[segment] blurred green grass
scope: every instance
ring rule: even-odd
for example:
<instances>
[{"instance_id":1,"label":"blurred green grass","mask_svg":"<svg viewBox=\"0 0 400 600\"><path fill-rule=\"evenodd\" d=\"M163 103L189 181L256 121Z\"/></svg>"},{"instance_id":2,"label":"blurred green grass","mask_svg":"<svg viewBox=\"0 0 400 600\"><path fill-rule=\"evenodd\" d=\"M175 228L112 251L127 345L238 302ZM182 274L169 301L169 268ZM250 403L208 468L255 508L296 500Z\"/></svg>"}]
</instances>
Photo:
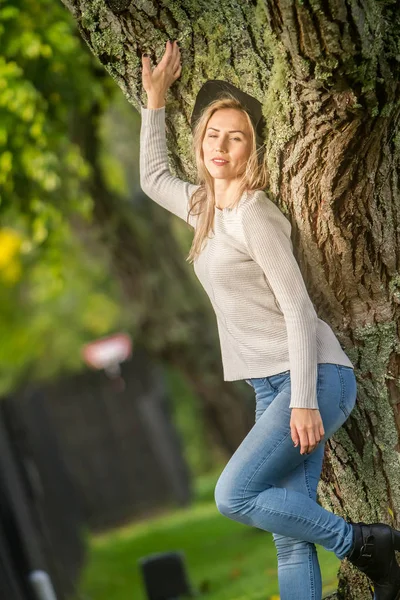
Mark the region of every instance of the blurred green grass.
<instances>
[{"instance_id":1,"label":"blurred green grass","mask_svg":"<svg viewBox=\"0 0 400 600\"><path fill-rule=\"evenodd\" d=\"M90 537L88 562L82 573L79 600L147 600L144 589L138 564L138 559L157 552L176 551L183 552L190 582L195 590L201 592L199 597L209 600L279 600L276 552L271 533L259 530L228 519L219 513L214 502L214 488L223 465L213 473L198 477L195 482L195 501L190 507L173 509L166 514L119 528L107 533ZM323 596L337 588L337 572L340 562L335 555L317 546L323 581Z\"/></svg>"}]
</instances>

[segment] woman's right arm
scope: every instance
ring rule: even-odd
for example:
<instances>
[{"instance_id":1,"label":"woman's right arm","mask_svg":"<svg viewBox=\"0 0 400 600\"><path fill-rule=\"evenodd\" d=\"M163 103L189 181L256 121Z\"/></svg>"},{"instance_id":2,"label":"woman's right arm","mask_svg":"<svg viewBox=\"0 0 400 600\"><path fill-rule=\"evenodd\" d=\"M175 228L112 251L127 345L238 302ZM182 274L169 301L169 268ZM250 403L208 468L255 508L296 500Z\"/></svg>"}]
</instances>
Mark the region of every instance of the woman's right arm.
<instances>
[{"instance_id":1,"label":"woman's right arm","mask_svg":"<svg viewBox=\"0 0 400 600\"><path fill-rule=\"evenodd\" d=\"M149 197L174 214L187 221L189 199L191 195L199 186L184 181L172 175L170 171L167 151L165 121L165 94L169 86L180 74L180 63L179 48L175 45L173 46L167 42L167 49L158 66L151 73L149 57L143 57L143 84L148 96L148 107L141 107L140 155L140 184L142 189ZM196 217L191 215L189 222L194 228Z\"/></svg>"}]
</instances>

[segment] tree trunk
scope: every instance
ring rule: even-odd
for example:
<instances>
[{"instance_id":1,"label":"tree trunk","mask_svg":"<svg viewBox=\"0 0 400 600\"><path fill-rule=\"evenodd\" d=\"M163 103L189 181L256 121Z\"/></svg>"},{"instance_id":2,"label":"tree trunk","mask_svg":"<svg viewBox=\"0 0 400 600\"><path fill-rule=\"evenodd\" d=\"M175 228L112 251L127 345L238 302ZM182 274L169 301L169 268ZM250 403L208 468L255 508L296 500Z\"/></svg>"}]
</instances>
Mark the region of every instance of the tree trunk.
<instances>
[{"instance_id":1,"label":"tree trunk","mask_svg":"<svg viewBox=\"0 0 400 600\"><path fill-rule=\"evenodd\" d=\"M319 493L322 505L353 521L383 521L399 527L400 492L399 477L400 382L399 337L400 272L399 257L400 218L399 173L400 136L399 132L400 4L389 0L369 3L277 0L241 3L234 0L180 1L164 4L123 0L91 3L86 0L63 0L77 20L82 36L135 107L146 101L141 86L141 54L146 51L159 62L168 38L180 40L183 70L167 99L170 150L176 175L193 181L195 163L188 154L189 120L196 93L206 79L220 78L229 80L262 101L267 124L266 155L270 172L270 189L278 205L292 222L294 250L319 317L330 324L356 368L359 400L349 420L328 443ZM338 599L359 600L373 596L366 578L345 561L341 565Z\"/></svg>"}]
</instances>

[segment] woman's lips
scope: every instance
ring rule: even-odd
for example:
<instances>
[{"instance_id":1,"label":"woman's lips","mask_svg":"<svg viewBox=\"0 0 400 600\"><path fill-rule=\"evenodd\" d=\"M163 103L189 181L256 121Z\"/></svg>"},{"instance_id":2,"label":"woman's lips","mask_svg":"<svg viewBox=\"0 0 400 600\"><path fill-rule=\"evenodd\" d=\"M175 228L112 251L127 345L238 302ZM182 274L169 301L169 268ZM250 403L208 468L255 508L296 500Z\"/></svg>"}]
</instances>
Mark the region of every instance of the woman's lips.
<instances>
[{"instance_id":1,"label":"woman's lips","mask_svg":"<svg viewBox=\"0 0 400 600\"><path fill-rule=\"evenodd\" d=\"M212 159L212 161L215 165L219 166L223 166L227 164L228 164L229 161L225 161L216 159Z\"/></svg>"}]
</instances>

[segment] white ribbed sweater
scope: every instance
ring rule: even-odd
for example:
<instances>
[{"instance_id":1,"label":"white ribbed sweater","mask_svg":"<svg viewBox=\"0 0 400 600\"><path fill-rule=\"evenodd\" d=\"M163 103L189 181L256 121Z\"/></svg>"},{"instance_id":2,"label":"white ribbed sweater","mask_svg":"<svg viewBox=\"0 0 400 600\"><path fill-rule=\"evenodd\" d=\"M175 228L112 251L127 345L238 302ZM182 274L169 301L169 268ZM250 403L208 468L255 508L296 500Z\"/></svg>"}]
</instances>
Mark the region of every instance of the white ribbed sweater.
<instances>
[{"instance_id":1,"label":"white ribbed sweater","mask_svg":"<svg viewBox=\"0 0 400 600\"><path fill-rule=\"evenodd\" d=\"M194 261L194 271L209 297L215 312L220 341L224 376L226 381L264 377L290 370L291 394L290 407L318 408L316 389L317 383L317 363L332 363L354 368L329 325L317 316L293 252L290 222L263 191L244 193L236 209L215 207L214 232L199 257ZM200 186L181 180L170 173L166 143L165 120L165 108L149 109L141 106L140 161L140 183L143 190L150 198L174 214L186 221L190 195ZM195 228L197 218L191 215L189 223Z\"/></svg>"}]
</instances>

